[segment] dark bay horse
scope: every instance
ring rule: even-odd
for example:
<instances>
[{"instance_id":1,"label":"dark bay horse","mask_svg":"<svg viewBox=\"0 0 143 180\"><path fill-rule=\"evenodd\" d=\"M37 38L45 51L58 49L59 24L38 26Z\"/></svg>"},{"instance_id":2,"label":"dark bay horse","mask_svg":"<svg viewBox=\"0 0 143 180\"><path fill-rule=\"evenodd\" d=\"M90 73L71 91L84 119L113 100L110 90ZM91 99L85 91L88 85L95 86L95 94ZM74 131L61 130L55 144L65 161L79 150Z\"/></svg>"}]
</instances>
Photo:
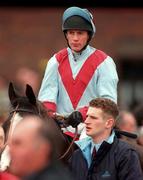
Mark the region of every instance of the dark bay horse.
<instances>
[{"instance_id":1,"label":"dark bay horse","mask_svg":"<svg viewBox=\"0 0 143 180\"><path fill-rule=\"evenodd\" d=\"M1 154L1 158L0 165L1 170L6 170L10 163L10 159L8 155L9 148L7 144L8 140L12 134L18 123L18 122L22 120L22 118L28 114L34 114L39 115L39 116L44 118L48 118L47 122L50 127L51 131L50 133L52 133L54 137L53 140L56 148L55 149L56 157L64 162L67 162L70 156L76 147L76 145L72 142L75 142L71 139L69 139L69 137L63 133L59 124L58 119L56 116L54 118L49 116L48 111L41 102L36 99L35 95L31 86L27 84L26 86L25 95L23 96L19 95L15 90L12 83L10 83L9 86L8 93L11 106L10 109L10 114L8 118L3 125L3 128L6 136L5 139L5 147L2 152Z\"/></svg>"}]
</instances>

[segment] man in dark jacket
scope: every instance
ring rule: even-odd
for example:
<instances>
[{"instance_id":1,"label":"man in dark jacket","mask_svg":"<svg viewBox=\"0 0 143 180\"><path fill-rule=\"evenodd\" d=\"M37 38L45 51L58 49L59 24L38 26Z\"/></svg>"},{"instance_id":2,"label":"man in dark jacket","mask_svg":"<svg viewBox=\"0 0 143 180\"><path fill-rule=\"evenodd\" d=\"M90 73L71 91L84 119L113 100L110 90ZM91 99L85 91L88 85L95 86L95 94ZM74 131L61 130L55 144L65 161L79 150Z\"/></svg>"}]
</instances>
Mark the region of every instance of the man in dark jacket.
<instances>
[{"instance_id":1,"label":"man in dark jacket","mask_svg":"<svg viewBox=\"0 0 143 180\"><path fill-rule=\"evenodd\" d=\"M104 98L97 98L90 101L89 106L87 113L87 117L85 121L87 138L85 138L76 142L80 149L77 149L70 160L71 169L74 175L76 180L100 180L104 179L109 180L142 180L143 176L138 156L135 150L127 143L122 141L117 138L113 129L114 125L115 125L115 121L119 113L117 105L111 100ZM94 151L94 156L92 156L94 148L96 150L96 154Z\"/></svg>"}]
</instances>

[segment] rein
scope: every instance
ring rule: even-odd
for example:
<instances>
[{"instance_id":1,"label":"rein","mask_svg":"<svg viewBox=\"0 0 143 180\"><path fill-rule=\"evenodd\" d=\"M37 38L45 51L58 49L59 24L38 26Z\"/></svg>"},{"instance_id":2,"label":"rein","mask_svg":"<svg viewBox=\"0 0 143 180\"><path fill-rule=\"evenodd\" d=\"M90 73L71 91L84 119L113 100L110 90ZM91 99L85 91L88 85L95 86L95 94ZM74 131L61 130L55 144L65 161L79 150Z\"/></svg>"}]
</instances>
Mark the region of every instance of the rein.
<instances>
[{"instance_id":1,"label":"rein","mask_svg":"<svg viewBox=\"0 0 143 180\"><path fill-rule=\"evenodd\" d=\"M69 146L65 152L66 153L62 153L64 154L60 156L59 158L61 161L64 157L65 159L65 156L68 154L72 147L74 143L78 136L78 127L75 128L75 133L73 138ZM55 118L58 120L56 121L63 122L60 124L64 125L65 124L64 121L66 121L65 117L62 115L58 115L60 114L56 115L55 113ZM64 127L66 127L65 125Z\"/></svg>"},{"instance_id":2,"label":"rein","mask_svg":"<svg viewBox=\"0 0 143 180\"><path fill-rule=\"evenodd\" d=\"M61 160L62 159L66 156L72 147L74 143L74 142L76 139L78 135L78 128L76 126L75 134L73 139L70 145L64 154L60 156L62 157L58 158Z\"/></svg>"}]
</instances>

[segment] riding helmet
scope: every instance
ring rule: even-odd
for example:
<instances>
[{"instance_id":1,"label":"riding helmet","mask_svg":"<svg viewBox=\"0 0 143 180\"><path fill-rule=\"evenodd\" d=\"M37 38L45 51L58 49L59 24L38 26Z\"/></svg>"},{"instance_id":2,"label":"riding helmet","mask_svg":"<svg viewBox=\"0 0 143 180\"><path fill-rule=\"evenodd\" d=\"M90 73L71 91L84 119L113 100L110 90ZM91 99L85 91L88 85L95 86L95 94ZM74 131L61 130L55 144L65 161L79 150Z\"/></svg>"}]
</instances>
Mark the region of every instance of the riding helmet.
<instances>
[{"instance_id":1,"label":"riding helmet","mask_svg":"<svg viewBox=\"0 0 143 180\"><path fill-rule=\"evenodd\" d=\"M68 30L75 29L80 30L84 30L88 31L91 35L93 37L96 31L95 25L94 25L93 21L93 17L91 13L86 9L78 8L80 7L73 7L75 6L71 7L65 10L65 12L63 14L62 25L62 29L64 33Z\"/></svg>"}]
</instances>

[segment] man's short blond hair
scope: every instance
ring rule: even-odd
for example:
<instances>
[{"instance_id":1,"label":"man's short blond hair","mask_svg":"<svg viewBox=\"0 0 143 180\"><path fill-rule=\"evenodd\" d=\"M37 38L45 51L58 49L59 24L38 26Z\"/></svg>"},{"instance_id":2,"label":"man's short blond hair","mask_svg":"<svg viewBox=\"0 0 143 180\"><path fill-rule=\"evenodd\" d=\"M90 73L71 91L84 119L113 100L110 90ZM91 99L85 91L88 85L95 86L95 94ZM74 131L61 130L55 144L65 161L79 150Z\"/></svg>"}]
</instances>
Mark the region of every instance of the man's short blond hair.
<instances>
[{"instance_id":1,"label":"man's short blond hair","mask_svg":"<svg viewBox=\"0 0 143 180\"><path fill-rule=\"evenodd\" d=\"M107 98L98 98L91 100L89 103L89 107L93 107L100 108L103 112L104 113L110 116L111 116L116 120L119 114L119 110L117 104L113 101Z\"/></svg>"}]
</instances>

